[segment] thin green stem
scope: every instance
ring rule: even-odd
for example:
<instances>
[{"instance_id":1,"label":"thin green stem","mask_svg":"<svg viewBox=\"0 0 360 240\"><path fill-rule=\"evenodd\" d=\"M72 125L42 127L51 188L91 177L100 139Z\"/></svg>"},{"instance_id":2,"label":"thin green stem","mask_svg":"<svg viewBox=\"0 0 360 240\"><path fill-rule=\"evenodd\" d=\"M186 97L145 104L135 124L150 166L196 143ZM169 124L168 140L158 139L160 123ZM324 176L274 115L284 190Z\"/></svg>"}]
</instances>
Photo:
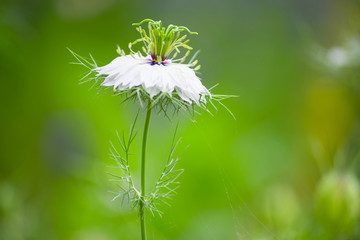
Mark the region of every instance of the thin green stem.
<instances>
[{"instance_id":1,"label":"thin green stem","mask_svg":"<svg viewBox=\"0 0 360 240\"><path fill-rule=\"evenodd\" d=\"M145 217L145 208L144 204L145 200L144 198L145 194L145 164L146 150L147 138L149 126L151 115L152 109L151 104L151 100L148 100L147 113L145 121L145 123L143 135L142 149L141 168L141 199L139 207L140 222L141 232L141 238L142 240L146 240L146 236Z\"/></svg>"}]
</instances>

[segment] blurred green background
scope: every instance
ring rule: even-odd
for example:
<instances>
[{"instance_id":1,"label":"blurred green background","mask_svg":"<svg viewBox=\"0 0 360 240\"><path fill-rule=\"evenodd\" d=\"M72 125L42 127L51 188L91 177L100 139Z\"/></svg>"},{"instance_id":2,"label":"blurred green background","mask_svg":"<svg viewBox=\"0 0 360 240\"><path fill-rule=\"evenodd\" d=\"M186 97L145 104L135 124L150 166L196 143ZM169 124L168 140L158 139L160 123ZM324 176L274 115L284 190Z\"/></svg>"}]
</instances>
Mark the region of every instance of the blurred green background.
<instances>
[{"instance_id":1,"label":"blurred green background","mask_svg":"<svg viewBox=\"0 0 360 240\"><path fill-rule=\"evenodd\" d=\"M178 166L186 170L180 179L181 185L170 206L162 206L163 216L147 217L148 239L196 240L201 239L360 239L359 217L360 203L358 176L360 141L360 67L360 1L310 0L172 1L60 0L2 0L0 4L1 137L0 186L0 239L9 240L33 239L100 240L132 240L140 238L138 212L119 200L111 201L118 187L106 172L120 174L117 170L106 167L114 164L109 156L109 140L116 142L116 131L127 133L139 107L135 104L120 104L122 99L109 94L97 95L97 89L91 89L91 83L79 85L79 79L86 74L86 69L69 63L74 61L67 47L83 56L91 53L100 65L105 65L118 55L115 51L118 44L125 50L128 43L138 37L132 23L147 18L163 21L165 25L171 24L184 25L200 34L190 39L194 49L200 49L201 77L204 85L210 87L218 83L214 93L240 95L224 102L234 113L236 121L222 108L212 116L206 113L196 117L193 123L186 114L179 114L170 121L160 115L153 118L150 127L147 166L147 188L153 186L165 163L177 122L180 122L178 136L183 138L178 152L190 145L182 155ZM139 170L140 142L144 116L141 112L132 165L133 172L138 182Z\"/></svg>"}]
</instances>

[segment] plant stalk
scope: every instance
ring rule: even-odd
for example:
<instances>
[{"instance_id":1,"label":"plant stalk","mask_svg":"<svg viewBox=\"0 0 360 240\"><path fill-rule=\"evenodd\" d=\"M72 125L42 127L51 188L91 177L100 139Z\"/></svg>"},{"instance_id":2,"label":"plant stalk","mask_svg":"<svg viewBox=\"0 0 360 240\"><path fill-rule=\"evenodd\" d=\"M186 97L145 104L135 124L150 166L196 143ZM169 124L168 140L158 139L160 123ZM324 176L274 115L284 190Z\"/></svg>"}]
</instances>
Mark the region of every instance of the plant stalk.
<instances>
[{"instance_id":1,"label":"plant stalk","mask_svg":"<svg viewBox=\"0 0 360 240\"><path fill-rule=\"evenodd\" d=\"M145 199L144 200L145 192L145 166L146 150L147 138L150 120L152 111L151 100L148 100L147 112L145 122L143 136L142 147L141 168L141 193L140 191L141 196L141 200L139 206L140 225L141 231L141 240L146 240L146 236L145 215L145 205L144 207Z\"/></svg>"}]
</instances>

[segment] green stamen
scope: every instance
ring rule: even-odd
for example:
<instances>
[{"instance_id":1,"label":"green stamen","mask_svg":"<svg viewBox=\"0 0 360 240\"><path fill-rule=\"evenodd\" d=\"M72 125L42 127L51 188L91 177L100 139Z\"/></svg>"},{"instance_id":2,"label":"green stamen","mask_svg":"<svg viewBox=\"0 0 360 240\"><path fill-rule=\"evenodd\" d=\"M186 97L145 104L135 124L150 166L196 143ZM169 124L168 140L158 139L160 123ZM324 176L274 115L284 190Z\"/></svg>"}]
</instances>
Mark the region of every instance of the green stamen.
<instances>
[{"instance_id":1,"label":"green stamen","mask_svg":"<svg viewBox=\"0 0 360 240\"><path fill-rule=\"evenodd\" d=\"M130 50L132 45L134 45L137 43L142 42L144 45L143 51L151 56L152 60L154 64L160 64L164 62L172 53L175 50L176 53L172 56L174 57L180 52L179 48L184 48L189 50L193 50L188 44L189 40L187 39L187 35L180 36L181 31L185 31L192 35L193 34L197 35L199 33L190 31L189 29L183 26L178 26L170 24L167 28L163 27L161 21L155 21L150 19L146 19L138 23L134 23L133 26L139 26L135 29L140 33L141 37L133 42L129 44ZM148 23L148 31L142 28L143 23ZM182 59L182 63L189 54L188 51Z\"/></svg>"}]
</instances>

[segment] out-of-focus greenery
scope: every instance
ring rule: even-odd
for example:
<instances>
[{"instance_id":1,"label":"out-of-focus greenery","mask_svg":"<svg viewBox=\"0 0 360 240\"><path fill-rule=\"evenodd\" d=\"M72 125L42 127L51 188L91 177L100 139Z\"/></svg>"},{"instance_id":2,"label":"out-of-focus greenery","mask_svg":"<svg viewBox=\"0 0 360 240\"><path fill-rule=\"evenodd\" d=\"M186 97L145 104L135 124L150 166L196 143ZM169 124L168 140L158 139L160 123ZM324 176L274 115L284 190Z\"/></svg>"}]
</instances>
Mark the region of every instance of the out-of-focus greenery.
<instances>
[{"instance_id":1,"label":"out-of-focus greenery","mask_svg":"<svg viewBox=\"0 0 360 240\"><path fill-rule=\"evenodd\" d=\"M204 113L193 122L184 114L177 115L170 121L160 116L154 117L151 122L148 148L147 175L148 186L153 185L165 163L176 124L180 121L178 135L184 137L178 151L191 144L181 156L180 167L186 169L180 179L181 185L170 206L163 206L164 217L147 217L149 239L226 239L359 239L359 166L360 80L358 64L345 65L342 51L326 52L334 47L344 47L349 39L359 38L360 20L360 2L348 0L235 1L126 1L104 0L5 0L0 3L1 136L0 187L0 240L44 239L89 240L139 239L139 224L137 212L121 201L111 201L113 194L109 192L119 189L106 172L118 173L106 166L114 164L109 157L109 139L116 143L116 131L127 131L139 107L135 104L120 105L121 99L107 94L98 96L96 89L88 90L92 84L79 85L78 80L86 73L86 69L69 64L73 59L67 47L82 55L92 54L101 66L116 57L116 44L125 48L130 41L137 38L137 33L131 24L145 18L187 26L200 34L191 38L193 49L200 49L201 79L208 88L219 83L213 92L240 96L225 102L237 117L236 121L221 107L214 117ZM140 145L143 120L139 120L132 165L134 173L138 178ZM335 59L335 65L325 63Z\"/></svg>"}]
</instances>

